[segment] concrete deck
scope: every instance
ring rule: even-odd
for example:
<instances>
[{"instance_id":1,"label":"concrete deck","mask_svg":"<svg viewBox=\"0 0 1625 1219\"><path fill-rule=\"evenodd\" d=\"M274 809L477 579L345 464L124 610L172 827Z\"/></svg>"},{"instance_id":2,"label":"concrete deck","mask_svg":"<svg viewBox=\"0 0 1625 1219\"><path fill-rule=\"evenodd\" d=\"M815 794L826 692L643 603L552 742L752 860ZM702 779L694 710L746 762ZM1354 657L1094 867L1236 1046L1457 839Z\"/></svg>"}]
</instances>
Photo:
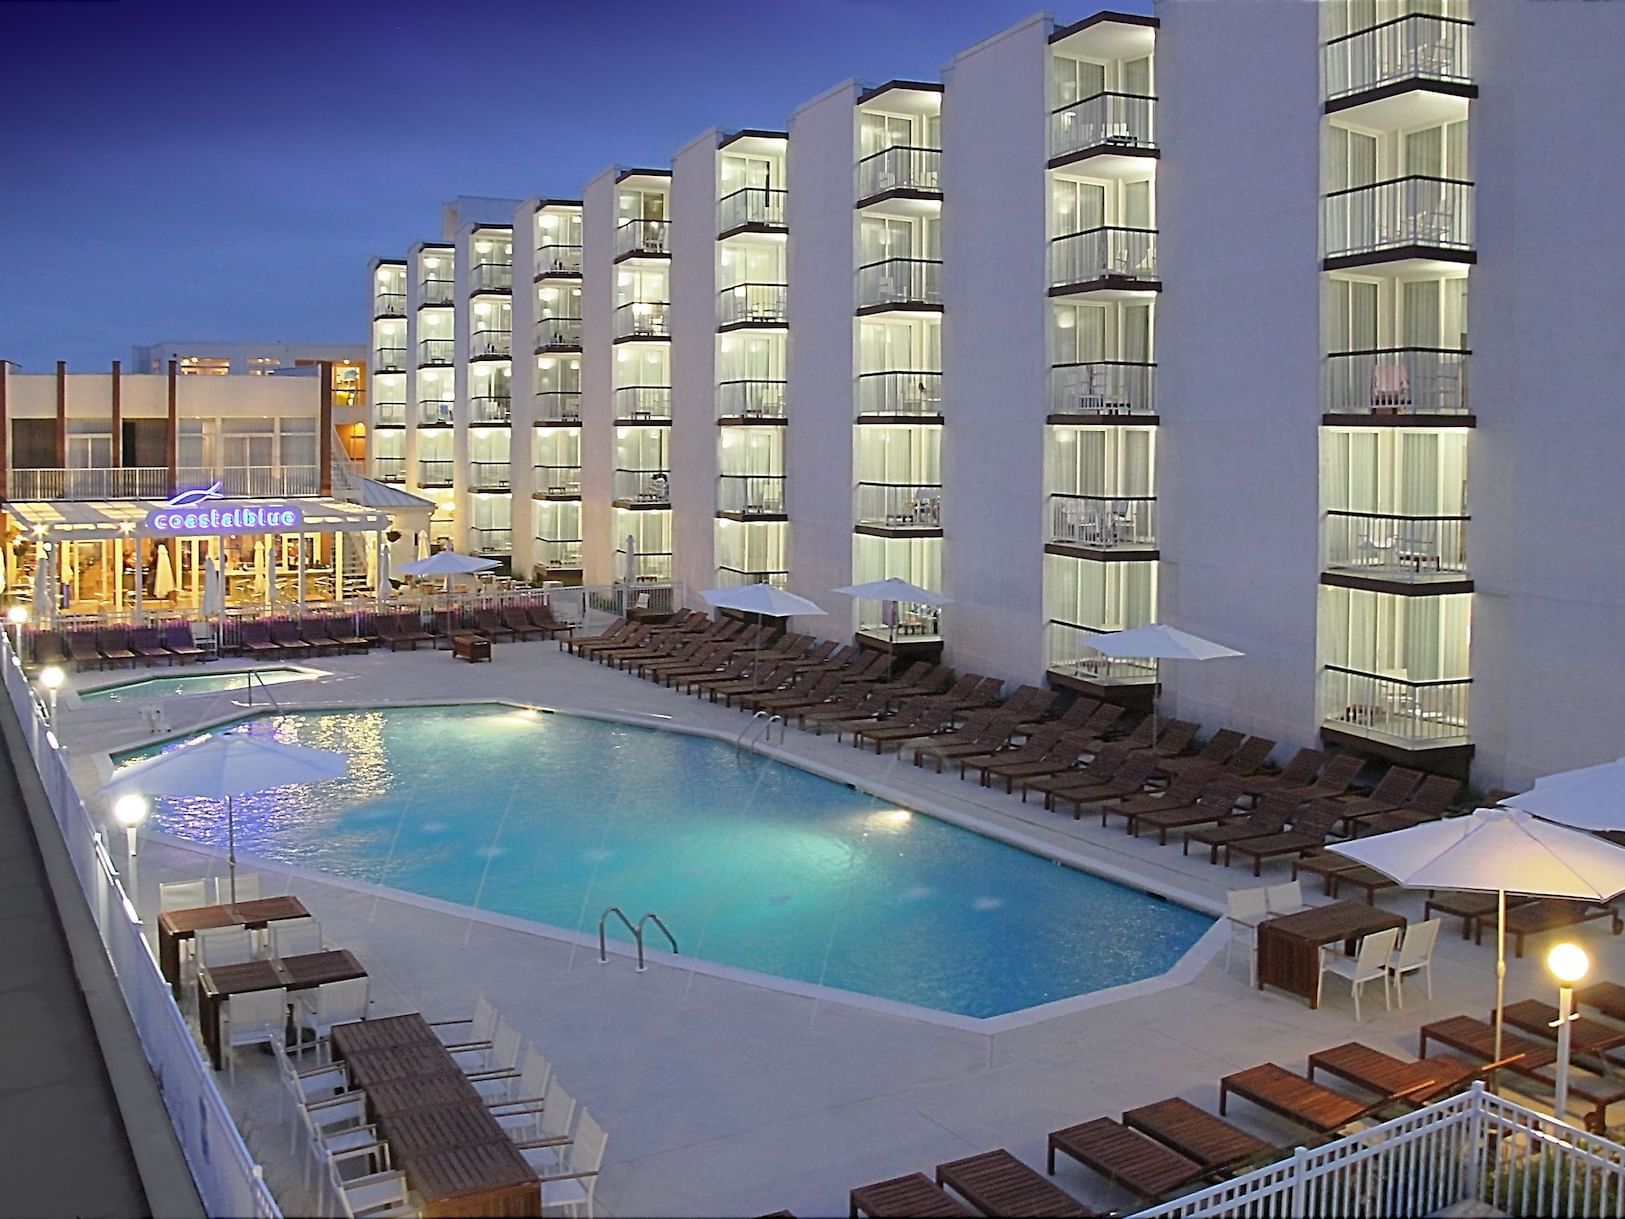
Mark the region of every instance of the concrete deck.
<instances>
[{"instance_id":1,"label":"concrete deck","mask_svg":"<svg viewBox=\"0 0 1625 1219\"><path fill-rule=\"evenodd\" d=\"M1176 1094L1215 1110L1219 1076L1270 1059L1301 1071L1306 1053L1351 1039L1414 1056L1418 1024L1460 1012L1485 1015L1494 1001L1494 950L1461 941L1450 924L1438 943L1432 1001L1413 983L1403 1011L1384 1012L1380 988L1366 990L1364 1023L1356 1025L1347 993L1330 982L1319 1012L1287 994L1252 990L1242 960L1225 972L1222 930L1186 959L1189 981L999 1032L955 1028L656 963L640 976L624 958L600 967L592 953L507 920L245 860L272 893L292 889L319 917L329 941L353 949L372 973L376 1014L421 1009L433 1018L465 1016L481 992L554 1062L555 1073L611 1135L597 1197L600 1214L752 1215L784 1207L802 1215L845 1214L848 1188L1002 1145L1041 1170L1048 1130ZM631 717L654 716L735 736L746 718L562 653L549 642L496 645L496 664L472 666L431 651L321 660L333 679L274 689L283 707L491 698ZM924 809L1039 842L1203 904L1222 903L1226 889L1286 879L1286 864L1267 866L1263 880L1139 840L977 787L791 730L784 754ZM282 1159L289 1136L268 1091L275 1085L270 1060L251 1053L240 1062L232 1103L290 1213L304 1198ZM86 791L99 784L98 754L149 739L135 706L65 698L58 719ZM143 912L154 910L157 882L221 872L220 858L173 842L150 840L142 848L139 889ZM1540 963L1549 936L1532 938L1527 959L1509 962L1507 998L1555 995ZM1131 1198L1064 1159L1056 1181L1092 1207L1124 1208ZM1599 977L1625 975L1625 946L1595 922L1572 933L1593 953ZM211 721L233 710L227 697L201 695L166 702L172 728ZM1232 1120L1286 1145L1303 1133L1239 1101ZM1385 895L1384 904L1419 919L1420 896ZM112 679L91 672L79 684Z\"/></svg>"}]
</instances>

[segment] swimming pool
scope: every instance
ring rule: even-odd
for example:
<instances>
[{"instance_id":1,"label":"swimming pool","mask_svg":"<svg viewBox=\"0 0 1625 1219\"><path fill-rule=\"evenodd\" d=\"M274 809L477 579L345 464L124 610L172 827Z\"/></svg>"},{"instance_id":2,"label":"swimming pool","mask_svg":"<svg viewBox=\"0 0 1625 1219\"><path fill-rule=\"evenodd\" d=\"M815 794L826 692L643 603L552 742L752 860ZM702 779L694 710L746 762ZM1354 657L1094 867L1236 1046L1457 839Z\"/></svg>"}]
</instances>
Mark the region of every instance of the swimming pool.
<instances>
[{"instance_id":1,"label":"swimming pool","mask_svg":"<svg viewBox=\"0 0 1625 1219\"><path fill-rule=\"evenodd\" d=\"M251 722L249 730L349 754L347 780L237 799L238 851L590 934L606 906L658 913L677 937L685 956L966 1016L991 1017L1164 973L1213 924L1209 917L722 743L682 734L490 705L307 712ZM166 798L153 813L158 829L223 848L226 831L218 802ZM150 748L117 756L123 762L158 751Z\"/></svg>"},{"instance_id":2,"label":"swimming pool","mask_svg":"<svg viewBox=\"0 0 1625 1219\"><path fill-rule=\"evenodd\" d=\"M170 697L184 695L248 690L250 681L256 687L262 684L273 685L314 679L325 675L322 671L294 666L265 666L247 670L209 673L154 676L97 687L79 692L80 701L116 701Z\"/></svg>"}]
</instances>

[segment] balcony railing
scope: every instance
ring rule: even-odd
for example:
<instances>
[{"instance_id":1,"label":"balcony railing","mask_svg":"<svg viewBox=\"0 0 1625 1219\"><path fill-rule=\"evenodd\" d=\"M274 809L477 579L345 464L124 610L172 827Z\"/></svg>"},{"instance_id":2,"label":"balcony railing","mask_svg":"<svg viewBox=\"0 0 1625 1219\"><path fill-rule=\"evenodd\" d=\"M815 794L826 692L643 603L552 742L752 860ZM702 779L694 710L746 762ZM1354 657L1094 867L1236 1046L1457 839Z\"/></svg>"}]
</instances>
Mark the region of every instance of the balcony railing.
<instances>
[{"instance_id":1,"label":"balcony railing","mask_svg":"<svg viewBox=\"0 0 1625 1219\"><path fill-rule=\"evenodd\" d=\"M660 468L638 469L617 468L613 474L613 496L615 500L644 504L669 506L670 500L669 483L669 471Z\"/></svg>"},{"instance_id":2,"label":"balcony railing","mask_svg":"<svg viewBox=\"0 0 1625 1219\"><path fill-rule=\"evenodd\" d=\"M1326 664L1322 669L1320 687L1321 721L1328 726L1413 748L1468 741L1469 677L1418 681Z\"/></svg>"},{"instance_id":3,"label":"balcony railing","mask_svg":"<svg viewBox=\"0 0 1625 1219\"><path fill-rule=\"evenodd\" d=\"M1091 641L1113 632L1052 619L1046 624L1047 667L1049 671L1101 684L1121 685L1154 683L1157 678L1155 662L1143 659L1121 659L1104 656L1094 649Z\"/></svg>"},{"instance_id":4,"label":"balcony railing","mask_svg":"<svg viewBox=\"0 0 1625 1219\"><path fill-rule=\"evenodd\" d=\"M470 398L470 423L475 424L507 424L511 422L511 395L481 395Z\"/></svg>"},{"instance_id":5,"label":"balcony railing","mask_svg":"<svg viewBox=\"0 0 1625 1219\"><path fill-rule=\"evenodd\" d=\"M865 157L858 162L858 198L865 199L895 190L940 193L941 149L906 145L895 145Z\"/></svg>"},{"instance_id":6,"label":"balcony railing","mask_svg":"<svg viewBox=\"0 0 1625 1219\"><path fill-rule=\"evenodd\" d=\"M405 479L405 457L374 454L372 458L372 477L377 480L387 482L399 482Z\"/></svg>"},{"instance_id":7,"label":"balcony railing","mask_svg":"<svg viewBox=\"0 0 1625 1219\"><path fill-rule=\"evenodd\" d=\"M734 191L720 199L718 205L718 232L725 232L749 225L780 228L786 225L785 212L787 192L781 189L749 187Z\"/></svg>"},{"instance_id":8,"label":"balcony railing","mask_svg":"<svg viewBox=\"0 0 1625 1219\"><path fill-rule=\"evenodd\" d=\"M743 514L778 515L785 513L784 494L784 476L748 475L732 475L724 474L719 477L718 510Z\"/></svg>"},{"instance_id":9,"label":"balcony railing","mask_svg":"<svg viewBox=\"0 0 1625 1219\"><path fill-rule=\"evenodd\" d=\"M717 569L717 582L719 587L737 587L762 583L766 583L780 589L786 588L789 574L787 570L756 570L720 565Z\"/></svg>"},{"instance_id":10,"label":"balcony railing","mask_svg":"<svg viewBox=\"0 0 1625 1219\"><path fill-rule=\"evenodd\" d=\"M381 347L375 349L373 355L373 368L375 372L404 371L406 364L406 347Z\"/></svg>"},{"instance_id":11,"label":"balcony railing","mask_svg":"<svg viewBox=\"0 0 1625 1219\"><path fill-rule=\"evenodd\" d=\"M941 276L942 264L940 260L893 258L861 266L857 274L857 300L859 309L895 305L926 306L940 307L942 303Z\"/></svg>"},{"instance_id":12,"label":"balcony railing","mask_svg":"<svg viewBox=\"0 0 1625 1219\"><path fill-rule=\"evenodd\" d=\"M508 527L470 527L469 532L470 547L474 553L487 554L506 554L512 552L512 530Z\"/></svg>"},{"instance_id":13,"label":"balcony railing","mask_svg":"<svg viewBox=\"0 0 1625 1219\"><path fill-rule=\"evenodd\" d=\"M616 256L633 255L666 255L669 250L669 234L670 222L662 219L636 219L623 221L615 231L614 252Z\"/></svg>"},{"instance_id":14,"label":"balcony railing","mask_svg":"<svg viewBox=\"0 0 1625 1219\"><path fill-rule=\"evenodd\" d=\"M374 425L404 425L406 412L406 402L392 401L377 401L373 404L374 420Z\"/></svg>"},{"instance_id":15,"label":"balcony railing","mask_svg":"<svg viewBox=\"0 0 1625 1219\"><path fill-rule=\"evenodd\" d=\"M864 482L857 485L856 513L859 524L896 528L941 529L942 488L940 484L909 484Z\"/></svg>"},{"instance_id":16,"label":"balcony railing","mask_svg":"<svg viewBox=\"0 0 1625 1219\"><path fill-rule=\"evenodd\" d=\"M1441 579L1462 579L1467 577L1467 516L1409 516L1330 509L1325 520L1326 569L1420 584Z\"/></svg>"},{"instance_id":17,"label":"balcony railing","mask_svg":"<svg viewBox=\"0 0 1625 1219\"><path fill-rule=\"evenodd\" d=\"M580 274L582 267L582 247L578 244L546 244L536 247L536 266L538 274Z\"/></svg>"},{"instance_id":18,"label":"balcony railing","mask_svg":"<svg viewBox=\"0 0 1625 1219\"><path fill-rule=\"evenodd\" d=\"M535 350L539 352L551 350L578 350L581 346L581 319L566 317L546 317L537 320L535 330Z\"/></svg>"},{"instance_id":19,"label":"balcony railing","mask_svg":"<svg viewBox=\"0 0 1625 1219\"><path fill-rule=\"evenodd\" d=\"M857 405L859 415L900 415L941 416L943 407L942 374L938 371L913 370L888 370L858 374L857 380Z\"/></svg>"},{"instance_id":20,"label":"balcony railing","mask_svg":"<svg viewBox=\"0 0 1625 1219\"><path fill-rule=\"evenodd\" d=\"M9 470L7 497L13 500L56 500L75 501L131 498L166 499L174 493L167 467L122 467L118 468L26 468Z\"/></svg>"},{"instance_id":21,"label":"balcony railing","mask_svg":"<svg viewBox=\"0 0 1625 1219\"><path fill-rule=\"evenodd\" d=\"M547 495L579 495L581 467L577 465L534 465L533 470L535 491Z\"/></svg>"},{"instance_id":22,"label":"balcony railing","mask_svg":"<svg viewBox=\"0 0 1625 1219\"><path fill-rule=\"evenodd\" d=\"M453 484L455 461L447 459L435 459L433 460L419 460L418 484L422 486L443 486L448 487Z\"/></svg>"},{"instance_id":23,"label":"balcony railing","mask_svg":"<svg viewBox=\"0 0 1625 1219\"><path fill-rule=\"evenodd\" d=\"M783 380L733 380L720 382L717 387L718 416L725 418L745 418L762 417L781 418L785 416L787 382Z\"/></svg>"},{"instance_id":24,"label":"balcony railing","mask_svg":"<svg viewBox=\"0 0 1625 1219\"><path fill-rule=\"evenodd\" d=\"M1327 356L1326 414L1455 414L1468 412L1468 350L1407 347L1336 353Z\"/></svg>"},{"instance_id":25,"label":"balcony railing","mask_svg":"<svg viewBox=\"0 0 1625 1219\"><path fill-rule=\"evenodd\" d=\"M450 399L424 399L419 402L419 424L439 424L450 425L454 422L455 406L454 401Z\"/></svg>"},{"instance_id":26,"label":"balcony railing","mask_svg":"<svg viewBox=\"0 0 1625 1219\"><path fill-rule=\"evenodd\" d=\"M614 410L616 420L667 419L671 418L671 390L669 386L640 386L621 386L614 390Z\"/></svg>"},{"instance_id":27,"label":"balcony railing","mask_svg":"<svg viewBox=\"0 0 1625 1219\"><path fill-rule=\"evenodd\" d=\"M1157 263L1157 234L1155 230L1114 226L1103 226L1053 238L1050 245L1050 287L1063 287L1109 280L1156 281L1159 275Z\"/></svg>"},{"instance_id":28,"label":"balcony railing","mask_svg":"<svg viewBox=\"0 0 1625 1219\"><path fill-rule=\"evenodd\" d=\"M455 297L455 284L452 279L428 278L419 282L419 305L453 305Z\"/></svg>"},{"instance_id":29,"label":"balcony railing","mask_svg":"<svg viewBox=\"0 0 1625 1219\"><path fill-rule=\"evenodd\" d=\"M1095 361L1084 363L1056 365L1051 370L1052 400L1053 412L1057 414L1156 414L1155 364L1121 361Z\"/></svg>"},{"instance_id":30,"label":"balcony railing","mask_svg":"<svg viewBox=\"0 0 1625 1219\"><path fill-rule=\"evenodd\" d=\"M536 393L537 419L542 422L579 423L581 419L581 391L549 390Z\"/></svg>"},{"instance_id":31,"label":"balcony railing","mask_svg":"<svg viewBox=\"0 0 1625 1219\"><path fill-rule=\"evenodd\" d=\"M470 356L474 358L485 357L507 357L512 355L512 335L510 330L488 329L473 332L470 337Z\"/></svg>"},{"instance_id":32,"label":"balcony railing","mask_svg":"<svg viewBox=\"0 0 1625 1219\"><path fill-rule=\"evenodd\" d=\"M1459 84L1471 84L1471 22L1432 14L1411 13L1335 39L1326 45L1324 55L1327 100L1334 100L1402 81L1425 80Z\"/></svg>"},{"instance_id":33,"label":"balcony railing","mask_svg":"<svg viewBox=\"0 0 1625 1219\"><path fill-rule=\"evenodd\" d=\"M406 297L404 292L379 292L374 295L374 317L404 317L406 310Z\"/></svg>"},{"instance_id":34,"label":"balcony railing","mask_svg":"<svg viewBox=\"0 0 1625 1219\"><path fill-rule=\"evenodd\" d=\"M223 494L230 497L261 498L312 496L320 493L319 471L313 464L278 467L238 466L214 467L181 467L177 472L177 484L182 487L200 487L219 482Z\"/></svg>"},{"instance_id":35,"label":"balcony railing","mask_svg":"<svg viewBox=\"0 0 1625 1219\"><path fill-rule=\"evenodd\" d=\"M418 359L419 365L449 365L453 362L455 351L455 340L447 338L420 339Z\"/></svg>"},{"instance_id":36,"label":"balcony railing","mask_svg":"<svg viewBox=\"0 0 1625 1219\"><path fill-rule=\"evenodd\" d=\"M512 285L512 263L480 263L473 266L470 273L470 289L474 292L510 290Z\"/></svg>"},{"instance_id":37,"label":"balcony railing","mask_svg":"<svg viewBox=\"0 0 1625 1219\"><path fill-rule=\"evenodd\" d=\"M633 575L636 580L655 582L672 580L673 556L672 551L646 551L638 550L632 558ZM618 580L624 576L628 563L627 552L618 548L615 553L615 570Z\"/></svg>"},{"instance_id":38,"label":"balcony railing","mask_svg":"<svg viewBox=\"0 0 1625 1219\"><path fill-rule=\"evenodd\" d=\"M668 326L668 302L630 302L616 306L614 314L614 338L656 337L668 337L670 333Z\"/></svg>"},{"instance_id":39,"label":"balcony railing","mask_svg":"<svg viewBox=\"0 0 1625 1219\"><path fill-rule=\"evenodd\" d=\"M1051 157L1059 157L1090 148L1148 149L1155 147L1153 120L1156 99L1150 96L1117 92L1105 92L1067 104L1053 111L1050 119Z\"/></svg>"},{"instance_id":40,"label":"balcony railing","mask_svg":"<svg viewBox=\"0 0 1625 1219\"><path fill-rule=\"evenodd\" d=\"M474 461L469 463L470 477L470 486L477 490L511 490L511 463L507 461Z\"/></svg>"},{"instance_id":41,"label":"balcony railing","mask_svg":"<svg viewBox=\"0 0 1625 1219\"><path fill-rule=\"evenodd\" d=\"M1097 549L1128 548L1154 548L1157 544L1156 518L1158 501L1153 497L1106 497L1059 493L1051 495L1051 542Z\"/></svg>"},{"instance_id":42,"label":"balcony railing","mask_svg":"<svg viewBox=\"0 0 1625 1219\"><path fill-rule=\"evenodd\" d=\"M741 283L723 289L717 296L717 322L719 326L746 324L782 325L786 319L786 300L787 286L782 283Z\"/></svg>"},{"instance_id":43,"label":"balcony railing","mask_svg":"<svg viewBox=\"0 0 1625 1219\"><path fill-rule=\"evenodd\" d=\"M537 561L546 568L574 570L582 567L582 545L580 540L556 540L537 537Z\"/></svg>"},{"instance_id":44,"label":"balcony railing","mask_svg":"<svg viewBox=\"0 0 1625 1219\"><path fill-rule=\"evenodd\" d=\"M1463 252L1473 249L1473 182L1415 175L1335 192L1325 199L1326 258L1340 258L1416 247Z\"/></svg>"}]
</instances>

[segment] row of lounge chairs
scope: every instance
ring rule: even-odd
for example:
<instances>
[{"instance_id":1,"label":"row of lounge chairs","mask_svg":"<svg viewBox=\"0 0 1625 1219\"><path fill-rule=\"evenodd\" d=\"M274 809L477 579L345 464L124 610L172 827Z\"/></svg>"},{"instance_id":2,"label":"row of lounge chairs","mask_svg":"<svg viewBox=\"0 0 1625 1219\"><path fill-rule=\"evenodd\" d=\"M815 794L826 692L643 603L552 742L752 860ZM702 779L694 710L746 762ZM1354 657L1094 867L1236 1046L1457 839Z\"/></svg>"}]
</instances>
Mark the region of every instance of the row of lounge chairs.
<instances>
[{"instance_id":1,"label":"row of lounge chairs","mask_svg":"<svg viewBox=\"0 0 1625 1219\"><path fill-rule=\"evenodd\" d=\"M188 626L177 623L164 628L110 628L61 632L44 630L34 632L31 649L32 663L39 665L72 665L77 672L92 667L99 669L141 664L152 665L161 661L167 665L204 660L207 653L194 639Z\"/></svg>"}]
</instances>

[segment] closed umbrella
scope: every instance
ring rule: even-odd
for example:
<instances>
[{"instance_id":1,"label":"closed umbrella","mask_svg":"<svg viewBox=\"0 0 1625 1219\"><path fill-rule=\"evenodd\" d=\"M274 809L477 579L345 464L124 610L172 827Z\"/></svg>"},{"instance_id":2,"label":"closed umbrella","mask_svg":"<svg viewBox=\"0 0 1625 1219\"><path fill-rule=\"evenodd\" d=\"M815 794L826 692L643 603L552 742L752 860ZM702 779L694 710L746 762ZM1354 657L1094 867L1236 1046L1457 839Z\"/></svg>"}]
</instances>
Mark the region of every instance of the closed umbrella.
<instances>
[{"instance_id":1,"label":"closed umbrella","mask_svg":"<svg viewBox=\"0 0 1625 1219\"><path fill-rule=\"evenodd\" d=\"M44 543L37 543L34 577L34 597L35 616L40 626L49 626L53 620L54 600L50 591L50 556Z\"/></svg>"},{"instance_id":2,"label":"closed umbrella","mask_svg":"<svg viewBox=\"0 0 1625 1219\"><path fill-rule=\"evenodd\" d=\"M764 616L785 617L797 615L824 615L825 611L811 601L773 586L765 582L735 587L704 590L699 594L710 606L757 614L759 627ZM760 639L752 663L752 682L756 677L756 667L760 652Z\"/></svg>"},{"instance_id":3,"label":"closed umbrella","mask_svg":"<svg viewBox=\"0 0 1625 1219\"><path fill-rule=\"evenodd\" d=\"M126 794L205 797L225 800L228 831L228 864L231 904L235 905L235 835L232 797L286 785L320 782L345 777L348 773L347 759L340 753L289 744L236 731L193 741L171 751L132 764L117 771L104 790L110 801Z\"/></svg>"},{"instance_id":4,"label":"closed umbrella","mask_svg":"<svg viewBox=\"0 0 1625 1219\"><path fill-rule=\"evenodd\" d=\"M1625 830L1625 757L1614 761L1543 777L1537 780L1530 790L1505 799L1503 805L1531 813L1545 820L1592 832Z\"/></svg>"},{"instance_id":5,"label":"closed umbrella","mask_svg":"<svg viewBox=\"0 0 1625 1219\"><path fill-rule=\"evenodd\" d=\"M224 559L211 557L205 560L203 614L209 618L219 617L224 611Z\"/></svg>"},{"instance_id":6,"label":"closed umbrella","mask_svg":"<svg viewBox=\"0 0 1625 1219\"><path fill-rule=\"evenodd\" d=\"M1241 652L1164 624L1152 623L1143 626L1100 636L1088 646L1108 657L1153 659L1154 665L1152 743L1155 747L1158 724L1157 709L1160 698L1160 663L1164 660L1210 660L1243 656Z\"/></svg>"},{"instance_id":7,"label":"closed umbrella","mask_svg":"<svg viewBox=\"0 0 1625 1219\"><path fill-rule=\"evenodd\" d=\"M625 538L623 550L624 556L623 584L629 588L636 583L637 575L637 548L635 536L629 535Z\"/></svg>"},{"instance_id":8,"label":"closed umbrella","mask_svg":"<svg viewBox=\"0 0 1625 1219\"><path fill-rule=\"evenodd\" d=\"M154 589L154 596L159 599L167 598L173 595L176 587L172 560L168 546L161 543L158 548Z\"/></svg>"},{"instance_id":9,"label":"closed umbrella","mask_svg":"<svg viewBox=\"0 0 1625 1219\"><path fill-rule=\"evenodd\" d=\"M1509 889L1519 894L1606 901L1625 891L1625 851L1591 835L1548 823L1517 809L1480 809L1469 816L1430 822L1409 828L1335 844L1330 850L1373 868L1408 888L1436 888L1495 892L1498 898L1497 985L1495 1016L1495 1060L1501 1059L1505 966L1505 899Z\"/></svg>"}]
</instances>

